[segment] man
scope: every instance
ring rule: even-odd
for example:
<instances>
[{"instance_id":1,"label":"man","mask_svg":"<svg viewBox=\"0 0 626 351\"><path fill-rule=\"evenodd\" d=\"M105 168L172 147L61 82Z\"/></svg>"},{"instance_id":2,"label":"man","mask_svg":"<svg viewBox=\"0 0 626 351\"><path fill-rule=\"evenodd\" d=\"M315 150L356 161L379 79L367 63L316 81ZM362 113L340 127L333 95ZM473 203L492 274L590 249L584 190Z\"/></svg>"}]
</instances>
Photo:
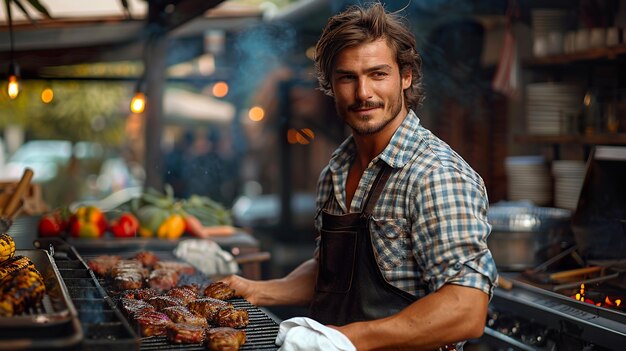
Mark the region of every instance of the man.
<instances>
[{"instance_id":1,"label":"man","mask_svg":"<svg viewBox=\"0 0 626 351\"><path fill-rule=\"evenodd\" d=\"M462 348L462 341L480 336L483 332L488 302L496 282L496 269L485 241L491 229L486 218L488 203L483 181L457 153L419 124L419 119L413 111L421 102L421 57L417 54L415 39L396 16L385 12L380 3L366 8L353 7L330 19L316 47L316 66L321 87L325 92L334 97L338 113L353 132L333 155L327 167L322 171L318 184L316 225L320 234L316 257L304 263L283 279L253 282L234 275L224 280L255 305L311 304L311 318L333 327L348 337L358 350L383 349L434 349L453 342Z\"/></svg>"}]
</instances>

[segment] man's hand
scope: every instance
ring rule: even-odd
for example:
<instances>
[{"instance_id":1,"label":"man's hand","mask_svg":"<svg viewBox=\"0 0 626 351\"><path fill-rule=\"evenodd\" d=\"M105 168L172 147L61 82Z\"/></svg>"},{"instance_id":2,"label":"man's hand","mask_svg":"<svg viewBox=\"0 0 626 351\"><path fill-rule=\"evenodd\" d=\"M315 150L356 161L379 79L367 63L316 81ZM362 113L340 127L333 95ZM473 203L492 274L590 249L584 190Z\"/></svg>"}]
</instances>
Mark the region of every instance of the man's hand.
<instances>
[{"instance_id":1,"label":"man's hand","mask_svg":"<svg viewBox=\"0 0 626 351\"><path fill-rule=\"evenodd\" d=\"M255 305L259 305L260 301L258 299L259 293L255 290L260 282L251 280L236 275L232 275L220 280L229 286L236 291L236 295L248 300L251 304Z\"/></svg>"}]
</instances>

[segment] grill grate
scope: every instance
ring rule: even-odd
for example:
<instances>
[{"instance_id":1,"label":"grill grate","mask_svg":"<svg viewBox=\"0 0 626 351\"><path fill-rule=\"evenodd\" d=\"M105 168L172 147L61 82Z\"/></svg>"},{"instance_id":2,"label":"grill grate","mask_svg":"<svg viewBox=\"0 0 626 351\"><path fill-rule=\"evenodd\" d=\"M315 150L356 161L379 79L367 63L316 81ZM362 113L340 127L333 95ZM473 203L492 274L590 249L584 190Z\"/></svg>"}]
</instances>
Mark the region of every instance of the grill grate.
<instances>
[{"instance_id":1,"label":"grill grate","mask_svg":"<svg viewBox=\"0 0 626 351\"><path fill-rule=\"evenodd\" d=\"M241 351L252 350L269 351L278 349L275 342L279 327L277 323L261 310L244 299L239 298L229 300L237 309L244 309L248 311L249 319L249 325L244 329L246 333L246 342L240 349ZM206 350L206 346L202 344L183 344L179 345L170 343L165 336L156 336L141 338L140 350ZM211 282L211 279L201 274L196 274L192 276L185 276L181 277L181 284L196 283L202 286ZM181 261L170 251L160 251L150 250L162 260L172 260ZM95 253L91 252L81 257L87 261L94 258L100 254L111 254L111 252L101 252ZM102 288L108 291L110 286L106 279L98 278L94 278ZM121 255L124 258L129 258L134 256L137 252L126 252ZM109 290L109 295L113 297L112 301L116 300L113 293ZM88 329L85 334L89 335ZM77 307L80 302L76 303ZM82 293L77 291L78 294Z\"/></svg>"}]
</instances>

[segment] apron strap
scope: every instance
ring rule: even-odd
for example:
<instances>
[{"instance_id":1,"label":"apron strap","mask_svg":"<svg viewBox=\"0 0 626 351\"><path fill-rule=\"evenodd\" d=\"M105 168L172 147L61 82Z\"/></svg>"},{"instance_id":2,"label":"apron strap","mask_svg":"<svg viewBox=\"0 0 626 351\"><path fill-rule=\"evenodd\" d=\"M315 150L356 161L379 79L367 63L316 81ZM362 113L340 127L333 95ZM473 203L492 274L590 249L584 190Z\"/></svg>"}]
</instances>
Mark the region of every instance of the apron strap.
<instances>
[{"instance_id":1,"label":"apron strap","mask_svg":"<svg viewBox=\"0 0 626 351\"><path fill-rule=\"evenodd\" d=\"M392 168L387 165L386 163L381 161L382 162L382 166L373 183L367 198L365 202L363 211L361 213L361 218L366 218L371 215L372 211L384 189L387 181L391 174Z\"/></svg>"}]
</instances>

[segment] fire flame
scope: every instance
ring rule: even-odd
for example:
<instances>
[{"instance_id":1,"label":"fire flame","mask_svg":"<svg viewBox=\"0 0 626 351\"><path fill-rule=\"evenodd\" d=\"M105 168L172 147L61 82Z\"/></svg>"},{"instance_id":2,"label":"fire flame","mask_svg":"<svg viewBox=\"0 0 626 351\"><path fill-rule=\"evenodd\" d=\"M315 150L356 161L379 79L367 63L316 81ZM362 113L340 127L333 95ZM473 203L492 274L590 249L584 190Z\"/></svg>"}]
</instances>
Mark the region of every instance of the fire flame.
<instances>
[{"instance_id":1,"label":"fire flame","mask_svg":"<svg viewBox=\"0 0 626 351\"><path fill-rule=\"evenodd\" d=\"M605 307L621 307L621 298L615 298L612 300L609 296L605 296L604 302L596 302L590 299L585 297L585 287L582 283L579 290L574 296L572 296L575 300L583 302L592 304L600 307L604 306Z\"/></svg>"}]
</instances>

